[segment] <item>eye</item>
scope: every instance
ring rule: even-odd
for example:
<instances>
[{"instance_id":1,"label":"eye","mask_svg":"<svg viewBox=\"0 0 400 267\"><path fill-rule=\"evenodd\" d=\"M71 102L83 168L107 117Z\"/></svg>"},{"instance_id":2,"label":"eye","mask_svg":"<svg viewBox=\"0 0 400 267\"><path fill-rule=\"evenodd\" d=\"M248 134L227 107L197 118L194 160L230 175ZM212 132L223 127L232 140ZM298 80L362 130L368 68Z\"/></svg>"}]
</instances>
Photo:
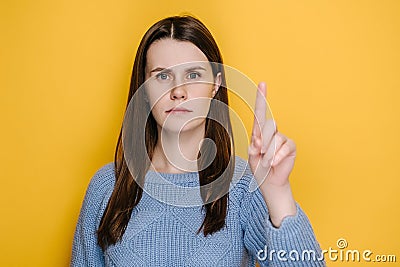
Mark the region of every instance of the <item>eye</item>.
<instances>
[{"instance_id":1,"label":"eye","mask_svg":"<svg viewBox=\"0 0 400 267\"><path fill-rule=\"evenodd\" d=\"M166 80L170 79L170 78L169 74L162 72L158 73L158 75L157 73L156 78L162 80Z\"/></svg>"},{"instance_id":2,"label":"eye","mask_svg":"<svg viewBox=\"0 0 400 267\"><path fill-rule=\"evenodd\" d=\"M195 79L201 77L200 73L196 72L192 72L188 74L187 78L190 79Z\"/></svg>"}]
</instances>

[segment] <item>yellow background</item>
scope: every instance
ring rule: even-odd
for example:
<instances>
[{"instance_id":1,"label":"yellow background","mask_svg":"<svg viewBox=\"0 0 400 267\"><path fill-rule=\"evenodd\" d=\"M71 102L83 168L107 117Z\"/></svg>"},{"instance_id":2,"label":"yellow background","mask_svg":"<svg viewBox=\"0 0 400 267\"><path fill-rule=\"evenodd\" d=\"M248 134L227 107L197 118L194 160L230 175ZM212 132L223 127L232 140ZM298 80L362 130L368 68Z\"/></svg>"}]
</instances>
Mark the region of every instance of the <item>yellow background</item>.
<instances>
[{"instance_id":1,"label":"yellow background","mask_svg":"<svg viewBox=\"0 0 400 267\"><path fill-rule=\"evenodd\" d=\"M140 39L149 26L163 17L188 12L197 16L210 28L220 46L226 63L245 73L255 82L265 80L268 85L268 99L280 131L297 142L298 156L291 179L295 196L309 217L323 249L336 248L337 238L346 238L350 249L370 249L376 254L395 254L400 262L400 166L400 103L400 2L396 0L376 1L357 0L313 1L280 0L258 1L79 1L24 1L2 0L0 4L0 45L1 181L0 188L1 218L0 266L68 266L73 234L80 207L88 182L96 170L112 159L126 100L133 58ZM369 266L373 263L354 264L328 261L330 266ZM389 263L378 266L395 266Z\"/></svg>"}]
</instances>

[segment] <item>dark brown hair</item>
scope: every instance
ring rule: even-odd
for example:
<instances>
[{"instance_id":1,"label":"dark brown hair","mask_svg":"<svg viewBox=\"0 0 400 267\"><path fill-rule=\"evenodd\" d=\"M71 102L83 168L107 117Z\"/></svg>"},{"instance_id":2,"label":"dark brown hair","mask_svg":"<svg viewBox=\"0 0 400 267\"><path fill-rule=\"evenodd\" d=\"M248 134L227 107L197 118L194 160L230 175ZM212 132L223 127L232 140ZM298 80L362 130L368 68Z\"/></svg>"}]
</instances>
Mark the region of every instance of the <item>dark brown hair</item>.
<instances>
[{"instance_id":1,"label":"dark brown hair","mask_svg":"<svg viewBox=\"0 0 400 267\"><path fill-rule=\"evenodd\" d=\"M212 146L206 145L210 143L205 141L200 149L198 160L199 177L201 188L201 195L206 214L198 233L202 230L205 236L218 231L224 226L228 205L228 195L229 185L232 179L234 166L234 146L228 107L228 97L221 53L212 35L202 22L191 16L175 16L161 20L150 27L143 37L137 51L133 67L126 113L129 105L133 107L129 110L132 120L130 129L121 128L116 148L114 162L116 181L110 198L102 218L97 232L99 244L103 250L119 241L122 237L128 224L134 208L139 202L142 196L144 179L150 165L154 149L157 143L158 138L156 121L149 111L149 106L146 102L143 90L137 90L145 81L146 54L151 44L157 40L169 38L180 41L190 42L199 48L205 55L209 62L215 62L221 64L212 64L214 76L221 72L222 84L213 98L227 105L217 105L212 100L205 126L205 137L214 141L217 149L215 157L210 161ZM130 141L135 150L135 155L143 155L137 157L131 162L127 162L126 153L131 148L123 147L124 131L134 132L135 136ZM134 129L145 129L144 134ZM218 183L209 184L214 181L218 181Z\"/></svg>"}]
</instances>

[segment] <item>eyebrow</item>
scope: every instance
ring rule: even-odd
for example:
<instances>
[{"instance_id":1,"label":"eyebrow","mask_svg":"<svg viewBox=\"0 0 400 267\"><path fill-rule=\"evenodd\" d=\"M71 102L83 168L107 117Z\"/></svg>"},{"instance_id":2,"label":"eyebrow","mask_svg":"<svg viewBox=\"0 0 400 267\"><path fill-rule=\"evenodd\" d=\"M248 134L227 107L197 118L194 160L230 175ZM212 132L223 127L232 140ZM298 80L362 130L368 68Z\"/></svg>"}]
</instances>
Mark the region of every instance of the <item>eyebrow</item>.
<instances>
[{"instance_id":1,"label":"eyebrow","mask_svg":"<svg viewBox=\"0 0 400 267\"><path fill-rule=\"evenodd\" d=\"M168 68L158 67L150 71L150 73L156 72L167 71L167 72L171 72L171 69ZM185 69L186 72L191 71L198 70L202 70L206 71L206 69L204 67L200 66L195 66Z\"/></svg>"},{"instance_id":2,"label":"eyebrow","mask_svg":"<svg viewBox=\"0 0 400 267\"><path fill-rule=\"evenodd\" d=\"M166 70L166 68L158 67L150 71L150 73L164 71L162 70Z\"/></svg>"}]
</instances>

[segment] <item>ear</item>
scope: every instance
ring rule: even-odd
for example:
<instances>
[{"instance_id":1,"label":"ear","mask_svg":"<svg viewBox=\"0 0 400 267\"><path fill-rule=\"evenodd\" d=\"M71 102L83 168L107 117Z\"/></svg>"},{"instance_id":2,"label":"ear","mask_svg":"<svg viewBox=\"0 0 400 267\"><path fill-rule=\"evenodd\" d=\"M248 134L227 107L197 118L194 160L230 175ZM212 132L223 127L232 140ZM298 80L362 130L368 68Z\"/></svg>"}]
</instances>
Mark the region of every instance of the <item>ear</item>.
<instances>
[{"instance_id":1,"label":"ear","mask_svg":"<svg viewBox=\"0 0 400 267\"><path fill-rule=\"evenodd\" d=\"M222 82L221 73L222 72L218 72L214 80L213 90L212 93L212 97L214 97L218 91L220 87Z\"/></svg>"}]
</instances>

